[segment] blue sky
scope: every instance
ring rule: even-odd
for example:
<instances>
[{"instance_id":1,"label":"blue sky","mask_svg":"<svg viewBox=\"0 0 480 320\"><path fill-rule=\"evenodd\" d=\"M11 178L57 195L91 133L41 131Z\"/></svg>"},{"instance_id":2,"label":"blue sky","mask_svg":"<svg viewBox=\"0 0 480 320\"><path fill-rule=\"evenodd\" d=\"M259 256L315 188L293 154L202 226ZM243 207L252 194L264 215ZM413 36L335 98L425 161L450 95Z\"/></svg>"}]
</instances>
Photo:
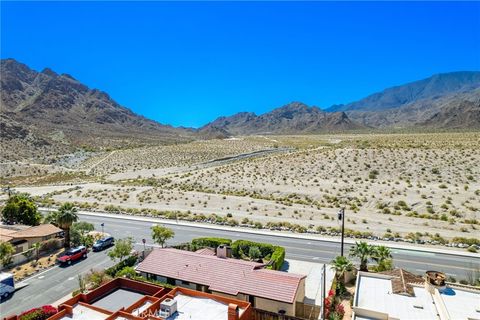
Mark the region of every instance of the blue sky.
<instances>
[{"instance_id":1,"label":"blue sky","mask_svg":"<svg viewBox=\"0 0 480 320\"><path fill-rule=\"evenodd\" d=\"M1 1L1 58L14 58L37 70L49 67L58 72L70 74L90 87L106 91L119 103L139 113L163 123L188 126L200 126L221 115L228 115L241 111L265 112L292 101L300 101L321 107L350 102L387 87L424 78L436 73L463 70L480 70L480 3L417 2L192 2L7 2Z\"/></svg>"}]
</instances>

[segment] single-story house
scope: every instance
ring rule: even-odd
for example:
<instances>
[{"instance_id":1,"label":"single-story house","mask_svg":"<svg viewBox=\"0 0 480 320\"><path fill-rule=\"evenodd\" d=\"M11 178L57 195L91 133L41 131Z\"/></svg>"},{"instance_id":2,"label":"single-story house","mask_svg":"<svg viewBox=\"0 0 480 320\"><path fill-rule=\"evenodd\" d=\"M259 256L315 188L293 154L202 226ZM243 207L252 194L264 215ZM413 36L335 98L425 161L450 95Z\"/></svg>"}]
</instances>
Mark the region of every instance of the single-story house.
<instances>
[{"instance_id":1,"label":"single-story house","mask_svg":"<svg viewBox=\"0 0 480 320\"><path fill-rule=\"evenodd\" d=\"M255 262L212 255L207 252L193 252L168 248L155 249L137 266L136 271L146 277L178 286L240 300L250 302L255 308L272 312L295 316L297 302L303 303L305 295L305 276L279 271L265 269L263 264Z\"/></svg>"}]
</instances>

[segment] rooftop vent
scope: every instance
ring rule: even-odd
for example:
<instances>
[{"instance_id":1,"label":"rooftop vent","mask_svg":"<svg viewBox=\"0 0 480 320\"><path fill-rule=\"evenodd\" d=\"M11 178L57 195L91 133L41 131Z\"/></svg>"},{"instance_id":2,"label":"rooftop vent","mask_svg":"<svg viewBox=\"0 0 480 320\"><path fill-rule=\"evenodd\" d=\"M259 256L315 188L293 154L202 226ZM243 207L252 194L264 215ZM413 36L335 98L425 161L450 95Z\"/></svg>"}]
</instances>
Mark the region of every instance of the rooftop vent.
<instances>
[{"instance_id":1,"label":"rooftop vent","mask_svg":"<svg viewBox=\"0 0 480 320\"><path fill-rule=\"evenodd\" d=\"M169 298L166 299L160 303L160 309L159 313L160 317L165 318L167 318L171 316L177 312L177 301L173 299Z\"/></svg>"}]
</instances>

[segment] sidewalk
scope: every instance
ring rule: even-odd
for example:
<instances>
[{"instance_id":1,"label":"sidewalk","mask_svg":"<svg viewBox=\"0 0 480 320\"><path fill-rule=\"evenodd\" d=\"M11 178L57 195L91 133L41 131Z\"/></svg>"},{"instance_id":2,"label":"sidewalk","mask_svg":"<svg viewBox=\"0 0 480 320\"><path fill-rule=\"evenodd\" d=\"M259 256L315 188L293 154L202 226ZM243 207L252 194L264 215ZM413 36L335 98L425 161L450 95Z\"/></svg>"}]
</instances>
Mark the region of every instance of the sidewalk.
<instances>
[{"instance_id":1,"label":"sidewalk","mask_svg":"<svg viewBox=\"0 0 480 320\"><path fill-rule=\"evenodd\" d=\"M100 217L114 218L118 219L158 223L169 225L175 225L226 231L232 231L244 233L282 237L287 238L329 242L335 243L339 243L341 239L309 234L308 235L288 232L260 230L255 230L250 228L230 227L194 222L178 221L167 219L140 216L119 214L104 213L84 211L78 211L79 214ZM395 249L414 251L433 253L479 258L480 254L464 251L460 251L453 249L445 249L428 246L423 247L411 245L394 243L378 240L363 240L372 245L384 245L390 248ZM343 241L347 244L352 244L362 239L356 240L347 238ZM39 208L40 210L47 211L53 211L57 209L45 208Z\"/></svg>"}]
</instances>

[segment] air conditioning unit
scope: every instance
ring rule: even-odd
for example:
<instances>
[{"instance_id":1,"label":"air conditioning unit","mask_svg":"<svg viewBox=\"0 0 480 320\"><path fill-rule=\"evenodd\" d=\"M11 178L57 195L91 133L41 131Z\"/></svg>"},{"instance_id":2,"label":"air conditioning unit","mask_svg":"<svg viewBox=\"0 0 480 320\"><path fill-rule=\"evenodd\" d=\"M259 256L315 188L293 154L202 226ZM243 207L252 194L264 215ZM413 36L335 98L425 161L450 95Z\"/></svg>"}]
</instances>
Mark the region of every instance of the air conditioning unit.
<instances>
[{"instance_id":1,"label":"air conditioning unit","mask_svg":"<svg viewBox=\"0 0 480 320\"><path fill-rule=\"evenodd\" d=\"M177 313L177 301L173 299L168 298L161 302L160 306L160 310L159 315L164 318L166 318L172 316L176 311Z\"/></svg>"}]
</instances>

